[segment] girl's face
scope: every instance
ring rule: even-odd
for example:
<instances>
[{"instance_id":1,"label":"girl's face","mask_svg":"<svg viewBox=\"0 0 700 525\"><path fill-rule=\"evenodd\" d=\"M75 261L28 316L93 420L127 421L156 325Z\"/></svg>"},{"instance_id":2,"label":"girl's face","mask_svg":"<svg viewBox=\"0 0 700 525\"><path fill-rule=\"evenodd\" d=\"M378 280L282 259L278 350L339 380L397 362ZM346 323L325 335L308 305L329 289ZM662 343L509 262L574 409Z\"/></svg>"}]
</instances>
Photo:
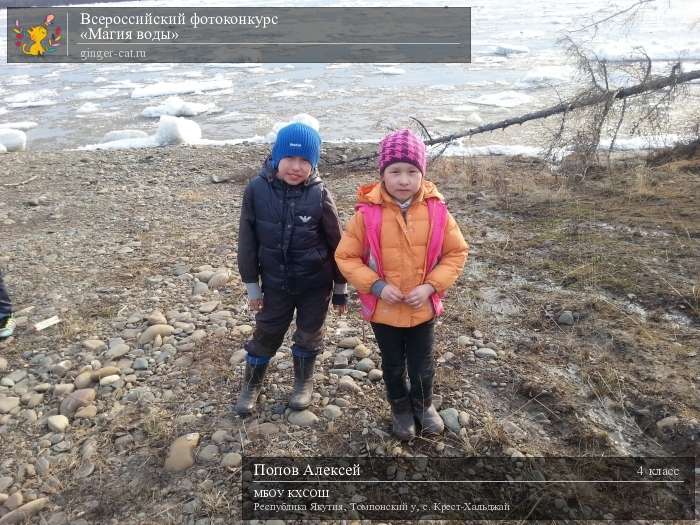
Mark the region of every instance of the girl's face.
<instances>
[{"instance_id":1,"label":"girl's face","mask_svg":"<svg viewBox=\"0 0 700 525\"><path fill-rule=\"evenodd\" d=\"M295 157L285 157L279 161L277 177L290 185L298 185L303 183L310 177L312 170L312 166L309 161L302 157L297 156Z\"/></svg>"},{"instance_id":2,"label":"girl's face","mask_svg":"<svg viewBox=\"0 0 700 525\"><path fill-rule=\"evenodd\" d=\"M422 174L420 170L412 164L403 162L396 162L386 167L381 178L388 193L399 202L404 202L413 197L420 190L422 179Z\"/></svg>"}]
</instances>

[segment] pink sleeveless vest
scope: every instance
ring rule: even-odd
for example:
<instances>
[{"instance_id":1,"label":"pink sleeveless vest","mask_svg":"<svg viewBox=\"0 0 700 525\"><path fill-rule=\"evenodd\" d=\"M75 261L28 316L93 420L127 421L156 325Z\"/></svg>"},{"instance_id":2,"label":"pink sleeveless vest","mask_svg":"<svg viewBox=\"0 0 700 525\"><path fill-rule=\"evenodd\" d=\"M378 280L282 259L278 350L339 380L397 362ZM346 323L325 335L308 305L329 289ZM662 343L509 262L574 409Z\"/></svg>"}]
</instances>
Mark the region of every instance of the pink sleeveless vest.
<instances>
[{"instance_id":1,"label":"pink sleeveless vest","mask_svg":"<svg viewBox=\"0 0 700 525\"><path fill-rule=\"evenodd\" d=\"M357 205L356 209L363 215L365 230L365 248L362 261L376 272L384 279L381 255L381 246L380 239L382 219L382 206L377 204L362 203ZM444 232L447 219L447 206L441 201L435 197L426 199L429 214L430 230L425 265L426 275L438 264L442 250L442 246L444 239ZM376 309L379 300L373 293L359 293L361 305L361 314L365 320L370 321ZM433 293L430 297L435 315L439 316L444 312L441 298L444 294Z\"/></svg>"}]
</instances>

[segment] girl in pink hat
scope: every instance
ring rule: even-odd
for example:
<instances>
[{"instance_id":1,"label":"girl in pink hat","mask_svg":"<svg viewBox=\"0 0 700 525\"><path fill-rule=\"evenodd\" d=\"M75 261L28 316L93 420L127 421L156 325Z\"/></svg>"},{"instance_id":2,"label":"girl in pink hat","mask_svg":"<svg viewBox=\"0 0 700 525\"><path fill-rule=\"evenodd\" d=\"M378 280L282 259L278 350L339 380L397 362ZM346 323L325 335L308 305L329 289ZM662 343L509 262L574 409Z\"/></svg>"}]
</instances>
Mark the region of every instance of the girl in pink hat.
<instances>
[{"instance_id":1,"label":"girl in pink hat","mask_svg":"<svg viewBox=\"0 0 700 525\"><path fill-rule=\"evenodd\" d=\"M447 210L444 199L432 182L426 180L426 149L423 141L407 128L387 135L380 143L379 154L380 181L359 187L356 212L348 224L335 253L338 266L349 282L358 290L364 318L371 323L382 357L383 376L392 413L393 432L399 439L409 440L416 436L417 425L423 433L441 433L445 425L432 403L434 368L433 348L435 319L443 312L441 298L461 273L467 257L468 247L456 222Z\"/></svg>"}]
</instances>

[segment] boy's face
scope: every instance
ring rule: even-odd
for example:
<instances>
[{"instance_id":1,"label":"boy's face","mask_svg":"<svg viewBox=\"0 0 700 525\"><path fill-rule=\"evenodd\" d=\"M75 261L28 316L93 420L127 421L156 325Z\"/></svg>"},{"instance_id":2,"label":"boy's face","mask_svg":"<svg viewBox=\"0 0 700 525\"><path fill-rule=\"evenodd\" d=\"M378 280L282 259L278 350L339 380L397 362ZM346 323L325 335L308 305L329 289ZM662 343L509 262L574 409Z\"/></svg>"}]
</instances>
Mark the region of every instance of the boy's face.
<instances>
[{"instance_id":1,"label":"boy's face","mask_svg":"<svg viewBox=\"0 0 700 525\"><path fill-rule=\"evenodd\" d=\"M403 202L413 197L420 190L422 179L422 175L420 170L412 164L403 162L396 162L386 167L381 178L388 193L398 201Z\"/></svg>"},{"instance_id":2,"label":"boy's face","mask_svg":"<svg viewBox=\"0 0 700 525\"><path fill-rule=\"evenodd\" d=\"M295 157L285 157L279 161L277 176L289 185L298 185L304 183L310 176L312 172L312 166L309 161L302 157L297 156Z\"/></svg>"}]
</instances>

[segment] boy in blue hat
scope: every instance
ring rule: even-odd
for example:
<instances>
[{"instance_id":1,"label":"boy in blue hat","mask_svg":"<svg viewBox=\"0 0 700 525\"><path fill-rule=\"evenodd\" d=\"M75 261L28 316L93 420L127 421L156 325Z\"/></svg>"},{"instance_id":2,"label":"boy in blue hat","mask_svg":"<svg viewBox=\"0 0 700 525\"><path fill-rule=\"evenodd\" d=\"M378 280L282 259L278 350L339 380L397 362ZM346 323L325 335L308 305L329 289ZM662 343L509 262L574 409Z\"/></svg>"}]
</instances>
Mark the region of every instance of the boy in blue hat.
<instances>
[{"instance_id":1,"label":"boy in blue hat","mask_svg":"<svg viewBox=\"0 0 700 525\"><path fill-rule=\"evenodd\" d=\"M244 344L247 352L245 373L235 411L242 416L248 416L254 409L269 361L279 348L296 311L296 328L293 339L294 388L288 404L293 410L303 410L311 404L313 387L313 372L316 356L322 350L324 324L330 300L340 314L347 310L347 285L334 260L334 253L343 232L333 197L323 183L316 169L320 156L321 139L317 131L308 125L296 122L280 129L270 156L265 162L261 171L246 187L241 208L238 244L238 265L241 278L247 289L250 310L256 311L256 325L252 338Z\"/></svg>"}]
</instances>

